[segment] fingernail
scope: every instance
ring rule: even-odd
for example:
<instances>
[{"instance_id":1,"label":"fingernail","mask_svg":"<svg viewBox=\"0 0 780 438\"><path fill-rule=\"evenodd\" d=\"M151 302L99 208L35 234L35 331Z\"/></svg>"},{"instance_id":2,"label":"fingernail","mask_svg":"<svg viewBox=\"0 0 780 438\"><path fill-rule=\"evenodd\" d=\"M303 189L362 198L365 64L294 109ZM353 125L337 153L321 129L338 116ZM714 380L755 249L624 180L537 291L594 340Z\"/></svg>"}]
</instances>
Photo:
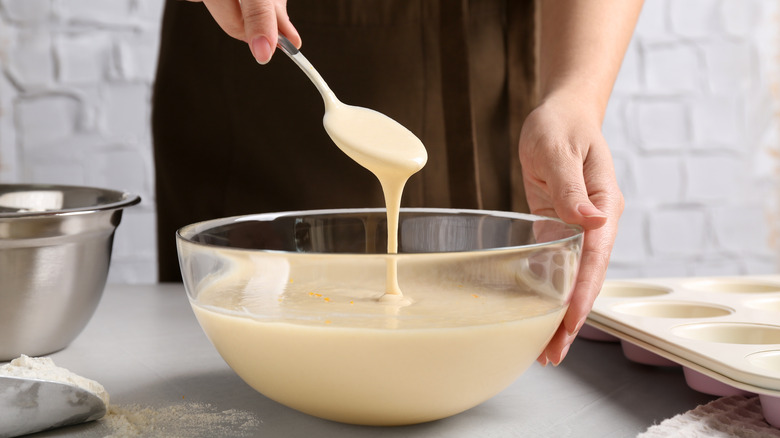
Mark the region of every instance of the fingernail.
<instances>
[{"instance_id":1,"label":"fingernail","mask_svg":"<svg viewBox=\"0 0 780 438\"><path fill-rule=\"evenodd\" d=\"M263 36L253 38L250 46L252 53L256 60L259 64L264 65L270 60L272 52L270 43L268 39Z\"/></svg>"},{"instance_id":2,"label":"fingernail","mask_svg":"<svg viewBox=\"0 0 780 438\"><path fill-rule=\"evenodd\" d=\"M563 349L559 358L557 361L553 361L553 365L557 367L563 360L566 356L571 346L571 344L567 344Z\"/></svg>"},{"instance_id":3,"label":"fingernail","mask_svg":"<svg viewBox=\"0 0 780 438\"><path fill-rule=\"evenodd\" d=\"M577 207L578 212L587 218L595 218L593 217L606 218L607 215L594 206L590 204L579 204Z\"/></svg>"},{"instance_id":4,"label":"fingernail","mask_svg":"<svg viewBox=\"0 0 780 438\"><path fill-rule=\"evenodd\" d=\"M568 327L566 327L567 333L570 337L576 336L581 329L584 324L585 320L583 319L578 321L574 328L570 330Z\"/></svg>"}]
</instances>

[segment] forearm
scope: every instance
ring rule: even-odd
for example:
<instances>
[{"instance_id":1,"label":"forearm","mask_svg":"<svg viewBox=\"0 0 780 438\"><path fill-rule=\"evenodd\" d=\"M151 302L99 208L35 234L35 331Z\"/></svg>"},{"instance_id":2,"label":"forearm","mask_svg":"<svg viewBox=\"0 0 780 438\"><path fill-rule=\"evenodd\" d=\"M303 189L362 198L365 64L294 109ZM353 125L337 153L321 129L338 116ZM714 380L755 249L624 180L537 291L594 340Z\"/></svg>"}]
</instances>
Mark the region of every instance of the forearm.
<instances>
[{"instance_id":1,"label":"forearm","mask_svg":"<svg viewBox=\"0 0 780 438\"><path fill-rule=\"evenodd\" d=\"M541 14L540 29L539 84L540 98L542 102L552 99L563 99L569 104L585 108L601 122L612 89L642 6L642 0L540 0Z\"/></svg>"}]
</instances>

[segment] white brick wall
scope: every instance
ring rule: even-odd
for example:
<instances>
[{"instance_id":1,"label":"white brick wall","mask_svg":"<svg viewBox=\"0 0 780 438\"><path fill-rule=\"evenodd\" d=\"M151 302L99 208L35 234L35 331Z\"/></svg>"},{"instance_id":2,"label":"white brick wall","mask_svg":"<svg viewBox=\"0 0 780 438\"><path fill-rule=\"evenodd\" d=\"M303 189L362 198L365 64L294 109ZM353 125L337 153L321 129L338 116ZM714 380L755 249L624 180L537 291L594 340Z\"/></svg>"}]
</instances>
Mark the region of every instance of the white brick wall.
<instances>
[{"instance_id":1,"label":"white brick wall","mask_svg":"<svg viewBox=\"0 0 780 438\"><path fill-rule=\"evenodd\" d=\"M778 272L780 253L777 247L780 139L778 131L776 84L778 47L778 0L647 0L637 30L628 51L609 106L603 130L613 150L618 176L627 204L609 272L610 277L744 274ZM153 164L150 145L149 102L156 61L162 0L0 0L0 182L44 182L96 185L132 191L144 197L141 205L127 210L117 234L110 280L117 282L151 282L156 279L154 236Z\"/></svg>"},{"instance_id":2,"label":"white brick wall","mask_svg":"<svg viewBox=\"0 0 780 438\"><path fill-rule=\"evenodd\" d=\"M150 95L156 62L159 29L163 2L159 0L0 0L0 182L40 182L100 186L137 193L144 199L140 205L126 210L117 232L109 282L156 282L153 161L151 151L149 116Z\"/></svg>"},{"instance_id":3,"label":"white brick wall","mask_svg":"<svg viewBox=\"0 0 780 438\"><path fill-rule=\"evenodd\" d=\"M780 255L777 242L780 144L778 138L777 66L780 47L779 1L771 0L647 0L611 100L603 130L614 152L618 177L626 199L626 209L608 273L609 277L716 275L778 272Z\"/></svg>"}]
</instances>

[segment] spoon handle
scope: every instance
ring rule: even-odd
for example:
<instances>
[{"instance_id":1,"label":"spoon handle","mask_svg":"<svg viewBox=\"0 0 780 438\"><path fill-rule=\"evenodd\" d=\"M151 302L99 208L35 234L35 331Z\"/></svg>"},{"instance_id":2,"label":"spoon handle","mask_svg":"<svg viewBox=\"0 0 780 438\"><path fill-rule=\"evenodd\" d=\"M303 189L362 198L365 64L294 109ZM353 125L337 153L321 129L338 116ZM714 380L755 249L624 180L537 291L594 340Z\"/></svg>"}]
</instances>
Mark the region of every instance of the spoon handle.
<instances>
[{"instance_id":1,"label":"spoon handle","mask_svg":"<svg viewBox=\"0 0 780 438\"><path fill-rule=\"evenodd\" d=\"M278 37L278 45L288 56L292 56L298 54L299 50L283 35L279 34Z\"/></svg>"},{"instance_id":2,"label":"spoon handle","mask_svg":"<svg viewBox=\"0 0 780 438\"><path fill-rule=\"evenodd\" d=\"M324 80L313 66L293 44L283 35L278 34L278 46L295 64L299 66L304 73L308 76L320 93L325 103L326 109L330 105L340 103L335 95Z\"/></svg>"}]
</instances>

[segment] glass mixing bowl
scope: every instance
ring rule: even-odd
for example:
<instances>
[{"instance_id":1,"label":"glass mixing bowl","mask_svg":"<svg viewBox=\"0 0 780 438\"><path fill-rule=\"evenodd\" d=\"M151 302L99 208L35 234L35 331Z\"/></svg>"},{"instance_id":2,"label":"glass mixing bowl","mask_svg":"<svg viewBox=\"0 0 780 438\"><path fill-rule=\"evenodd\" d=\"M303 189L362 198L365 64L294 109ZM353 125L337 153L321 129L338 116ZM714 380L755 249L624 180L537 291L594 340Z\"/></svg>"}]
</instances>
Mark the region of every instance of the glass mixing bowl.
<instances>
[{"instance_id":1,"label":"glass mixing bowl","mask_svg":"<svg viewBox=\"0 0 780 438\"><path fill-rule=\"evenodd\" d=\"M314 416L347 423L374 425L412 424L443 418L476 406L510 385L534 362L556 330L568 306L580 260L583 230L555 219L515 213L469 210L401 209L398 254L386 254L386 214L384 209L352 209L260 214L211 220L186 226L176 234L184 285L201 327L229 366L254 389L277 402ZM387 285L396 280L404 296L385 294Z\"/></svg>"}]
</instances>

